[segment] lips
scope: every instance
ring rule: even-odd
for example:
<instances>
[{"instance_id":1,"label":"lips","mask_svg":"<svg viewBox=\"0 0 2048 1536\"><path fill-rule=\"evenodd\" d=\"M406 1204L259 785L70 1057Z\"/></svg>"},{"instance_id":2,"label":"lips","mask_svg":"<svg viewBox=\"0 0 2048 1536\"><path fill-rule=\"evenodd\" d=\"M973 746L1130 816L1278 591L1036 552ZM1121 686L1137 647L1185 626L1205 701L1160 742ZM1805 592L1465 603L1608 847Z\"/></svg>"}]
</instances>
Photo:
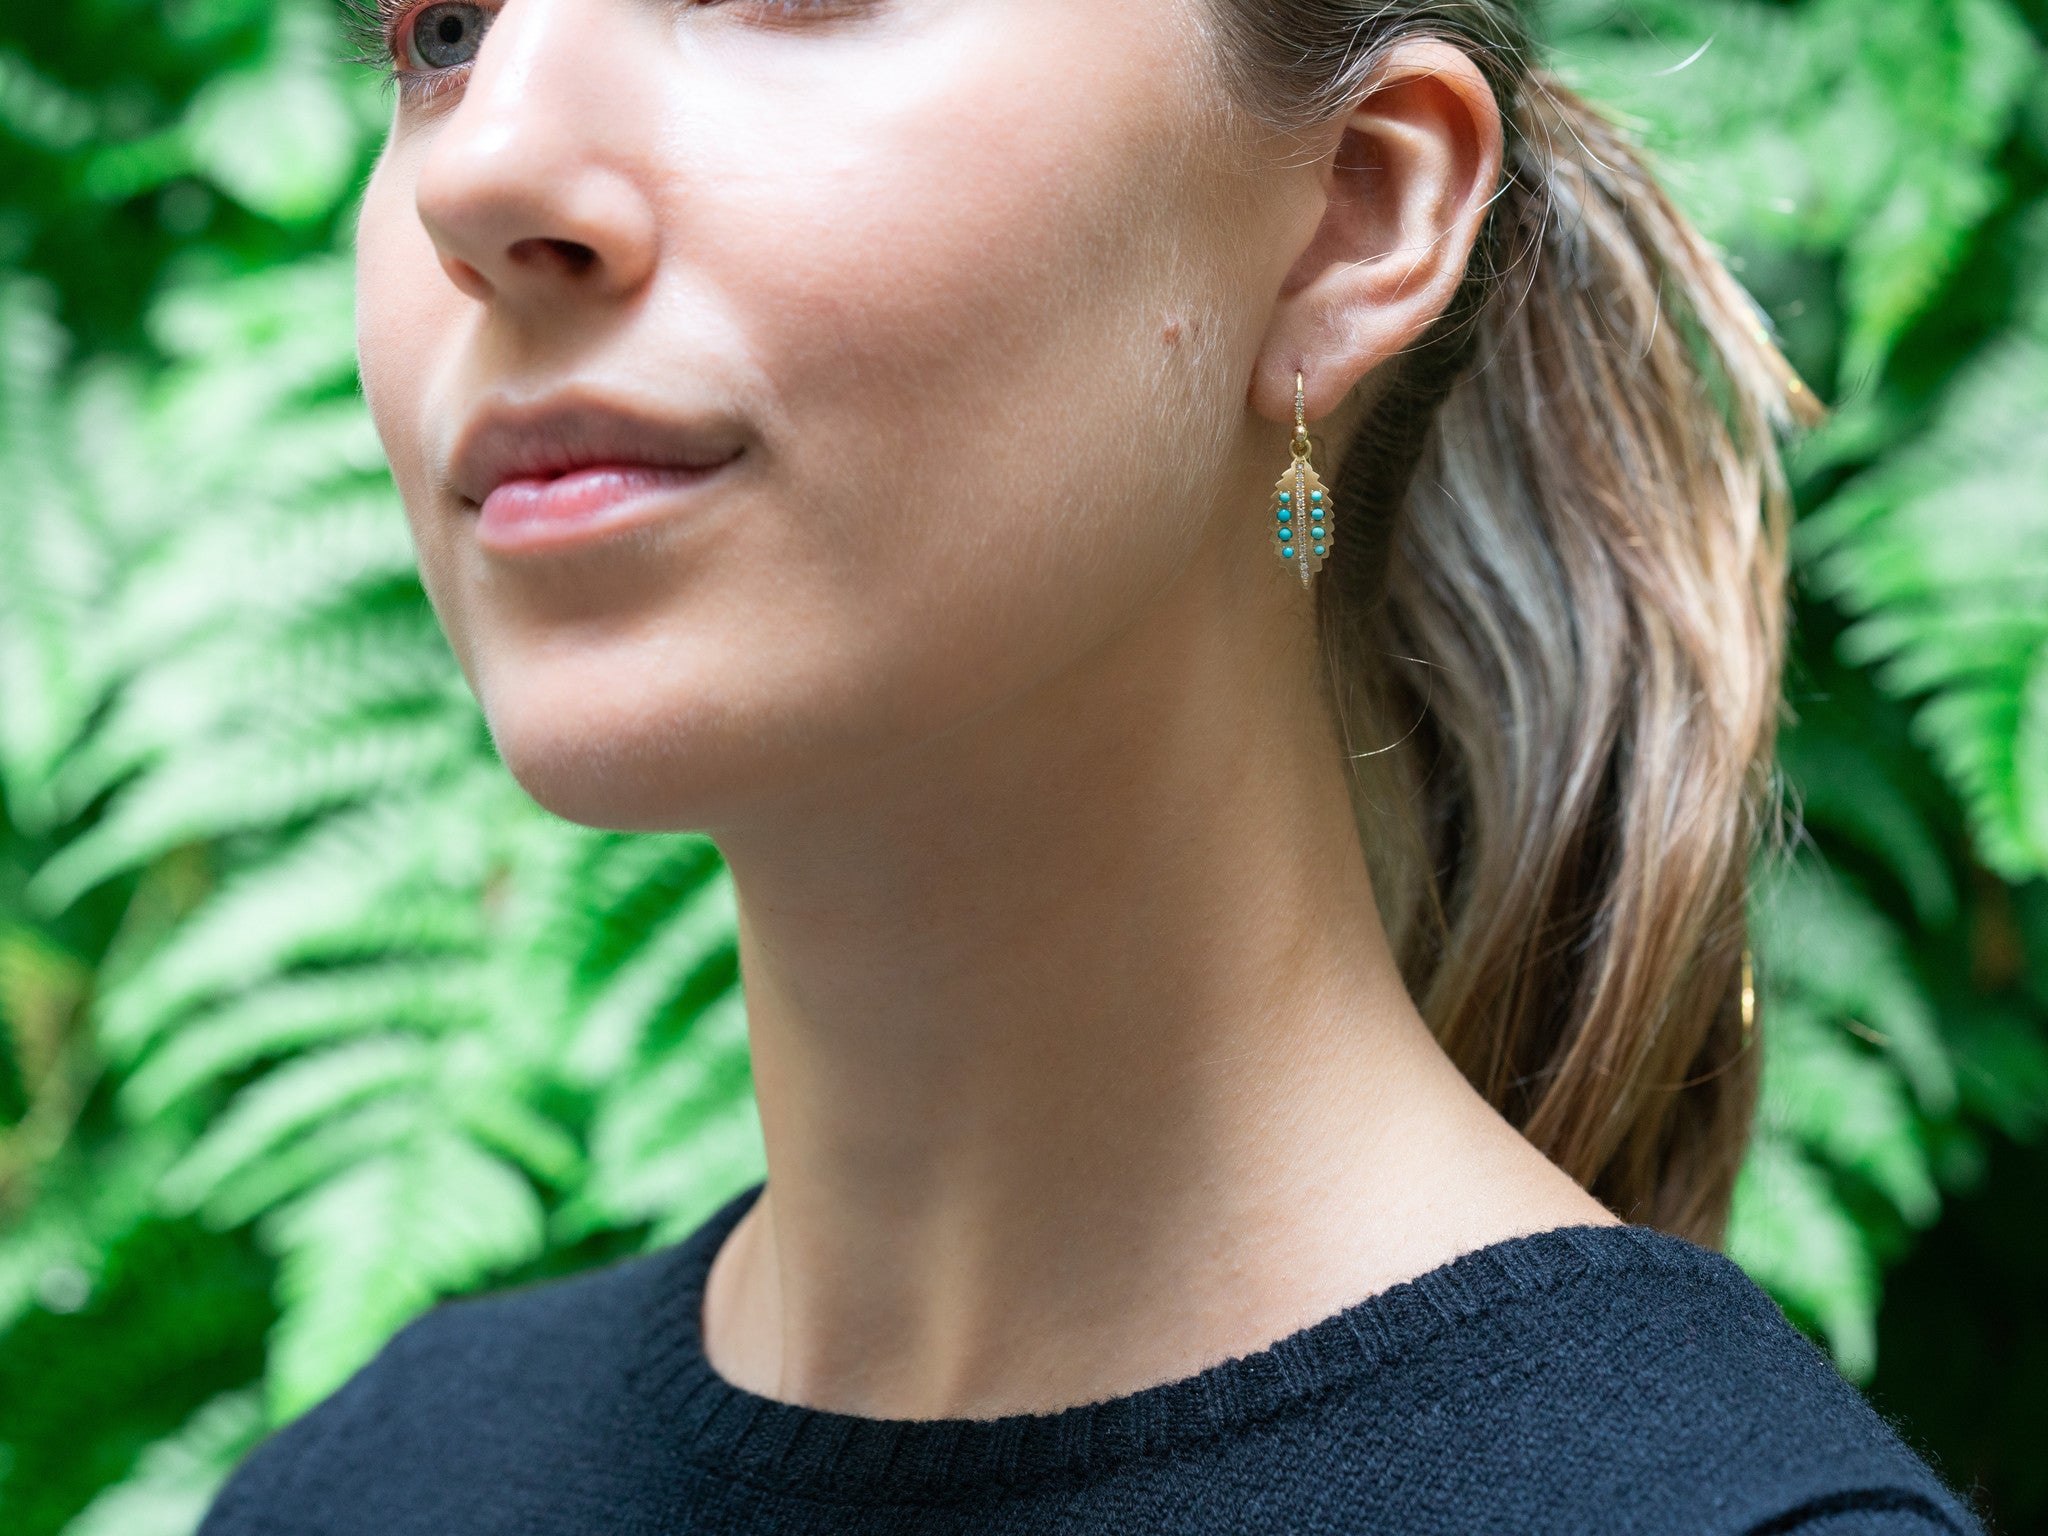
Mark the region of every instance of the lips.
<instances>
[{"instance_id":1,"label":"lips","mask_svg":"<svg viewBox=\"0 0 2048 1536\"><path fill-rule=\"evenodd\" d=\"M484 547L503 553L540 553L603 537L671 515L688 492L712 479L742 455L745 440L736 423L707 416L679 421L591 399L558 398L518 407L486 409L465 425L450 456L448 482L463 500L478 509L477 536Z\"/></svg>"}]
</instances>

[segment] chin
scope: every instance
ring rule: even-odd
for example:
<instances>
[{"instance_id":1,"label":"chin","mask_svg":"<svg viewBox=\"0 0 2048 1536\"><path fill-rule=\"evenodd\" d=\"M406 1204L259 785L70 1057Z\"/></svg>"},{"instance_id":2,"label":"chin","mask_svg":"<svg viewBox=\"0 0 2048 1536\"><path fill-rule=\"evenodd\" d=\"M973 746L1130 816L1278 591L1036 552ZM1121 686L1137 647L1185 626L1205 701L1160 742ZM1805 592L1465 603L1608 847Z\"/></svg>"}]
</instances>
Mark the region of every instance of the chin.
<instances>
[{"instance_id":1,"label":"chin","mask_svg":"<svg viewBox=\"0 0 2048 1536\"><path fill-rule=\"evenodd\" d=\"M650 684L645 669L560 657L492 668L478 679L478 692L498 755L521 787L546 810L589 827L623 831L704 830L730 811L743 788L761 778L760 732L747 730L716 680L663 672Z\"/></svg>"},{"instance_id":2,"label":"chin","mask_svg":"<svg viewBox=\"0 0 2048 1536\"><path fill-rule=\"evenodd\" d=\"M618 831L715 831L758 820L766 809L800 795L823 779L902 744L894 732L877 733L872 717L882 705L853 678L811 674L735 644L708 646L696 658L688 645L620 648L557 644L521 656L494 655L473 679L498 754L522 789L549 812L585 826Z\"/></svg>"}]
</instances>

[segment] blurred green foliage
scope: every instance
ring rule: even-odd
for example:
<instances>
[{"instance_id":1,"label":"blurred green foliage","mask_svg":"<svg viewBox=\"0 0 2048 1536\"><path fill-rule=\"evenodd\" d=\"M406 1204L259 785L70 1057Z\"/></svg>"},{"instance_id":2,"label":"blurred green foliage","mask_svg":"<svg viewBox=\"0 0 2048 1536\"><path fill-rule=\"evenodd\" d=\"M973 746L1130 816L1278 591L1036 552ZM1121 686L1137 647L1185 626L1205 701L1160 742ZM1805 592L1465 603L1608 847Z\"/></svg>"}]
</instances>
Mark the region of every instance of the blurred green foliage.
<instances>
[{"instance_id":1,"label":"blurred green foliage","mask_svg":"<svg viewBox=\"0 0 2048 1536\"><path fill-rule=\"evenodd\" d=\"M185 1536L222 1473L267 1427L313 1403L435 1297L572 1268L675 1237L759 1168L724 872L702 839L595 834L540 813L506 777L417 583L403 524L353 386L345 229L386 105L342 53L329 0L72 0L0 16L0 844L0 1527L23 1536ZM1642 127L1679 198L1723 244L1834 417L1795 450L1800 591L1783 760L1804 827L1758 897L1767 1091L1730 1241L1735 1254L1967 1483L1978 1482L2008 1531L2048 1528L2048 1482L2029 1468L2048 1413L2000 1375L2024 1359L2048 1370L2038 1184L2048 1103L2048 23L2045 0L1552 0L1543 10L1562 74Z\"/></svg>"}]
</instances>

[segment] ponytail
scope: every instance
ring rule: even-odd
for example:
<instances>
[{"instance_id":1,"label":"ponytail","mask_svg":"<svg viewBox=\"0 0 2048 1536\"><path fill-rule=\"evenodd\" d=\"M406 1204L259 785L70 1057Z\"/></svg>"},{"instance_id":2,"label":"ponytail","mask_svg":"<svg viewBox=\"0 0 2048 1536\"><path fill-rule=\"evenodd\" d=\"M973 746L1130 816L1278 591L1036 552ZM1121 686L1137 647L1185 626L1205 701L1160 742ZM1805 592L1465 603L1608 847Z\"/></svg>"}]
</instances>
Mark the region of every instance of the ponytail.
<instances>
[{"instance_id":1,"label":"ponytail","mask_svg":"<svg viewBox=\"0 0 2048 1536\"><path fill-rule=\"evenodd\" d=\"M1348 528L1322 584L1320 623L1376 891L1407 982L1443 1046L1473 1084L1550 1158L1623 1217L1706 1242L1719 1241L1754 1106L1757 1065L1742 1004L1747 870L1767 812L1784 634L1785 493L1772 434L1814 404L1767 338L1756 308L1661 191L1624 135L1526 60L1529 46L1505 0L1217 0L1227 63L1301 124L1358 99L1393 42L1428 35L1463 46L1492 80L1508 129L1503 184L1459 295L1423 343L1391 365L1372 414L1341 455L1331 499Z\"/></svg>"}]
</instances>

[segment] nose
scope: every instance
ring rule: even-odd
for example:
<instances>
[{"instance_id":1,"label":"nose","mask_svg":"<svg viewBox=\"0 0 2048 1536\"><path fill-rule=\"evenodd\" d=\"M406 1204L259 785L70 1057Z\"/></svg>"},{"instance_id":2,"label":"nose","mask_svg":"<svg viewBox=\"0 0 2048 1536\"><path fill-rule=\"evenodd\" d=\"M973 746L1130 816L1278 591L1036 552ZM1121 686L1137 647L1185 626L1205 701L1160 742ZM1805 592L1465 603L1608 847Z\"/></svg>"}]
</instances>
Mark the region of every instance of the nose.
<instances>
[{"instance_id":1,"label":"nose","mask_svg":"<svg viewBox=\"0 0 2048 1536\"><path fill-rule=\"evenodd\" d=\"M615 301L641 290L656 269L659 231L656 210L633 148L655 137L650 119L633 132L632 89L620 79L620 61L644 56L636 40L607 35L632 28L631 8L603 0L507 0L487 34L457 102L444 116L420 165L415 196L419 215L449 278L470 297L502 309L540 315L572 305Z\"/></svg>"}]
</instances>

